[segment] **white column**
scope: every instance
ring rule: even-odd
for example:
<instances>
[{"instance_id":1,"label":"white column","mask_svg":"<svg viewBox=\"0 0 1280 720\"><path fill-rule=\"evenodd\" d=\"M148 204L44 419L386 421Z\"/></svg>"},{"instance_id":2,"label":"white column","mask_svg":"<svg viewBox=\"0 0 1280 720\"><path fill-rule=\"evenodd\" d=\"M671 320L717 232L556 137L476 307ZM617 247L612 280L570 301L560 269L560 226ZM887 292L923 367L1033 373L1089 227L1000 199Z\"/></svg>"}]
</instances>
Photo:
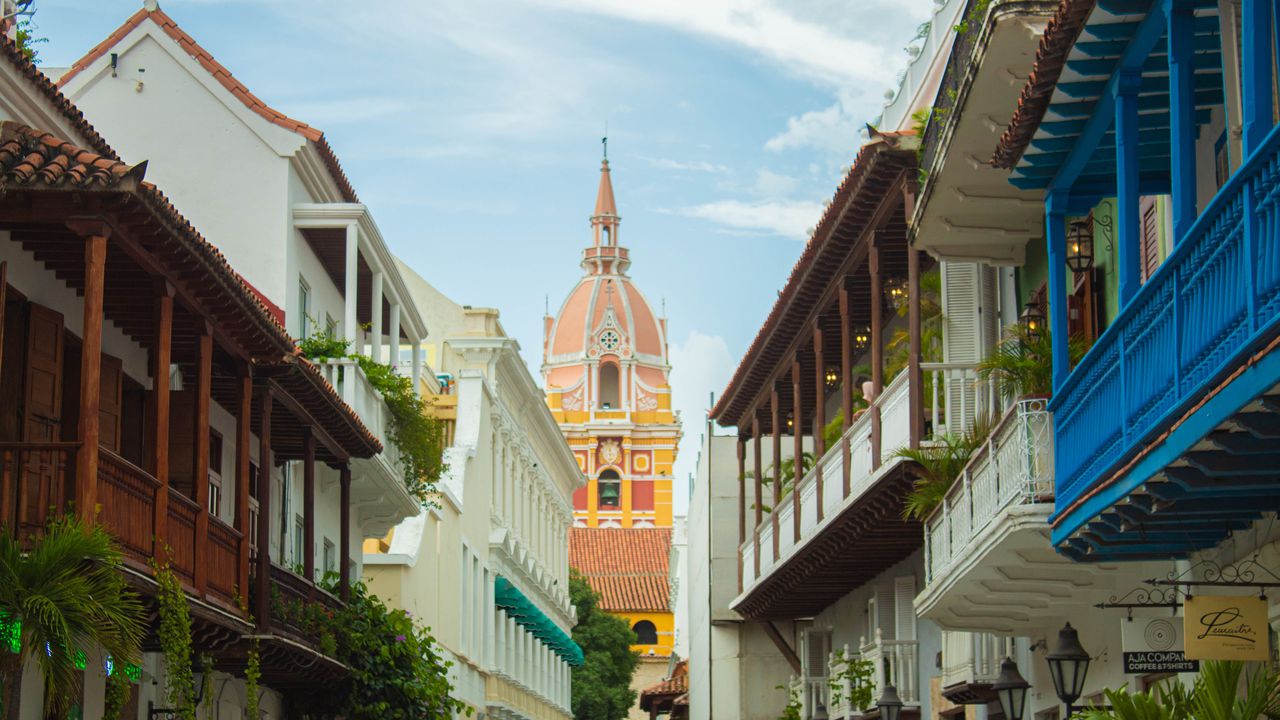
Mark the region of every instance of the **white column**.
<instances>
[{"instance_id":1,"label":"white column","mask_svg":"<svg viewBox=\"0 0 1280 720\"><path fill-rule=\"evenodd\" d=\"M359 236L358 225L353 223L346 226L344 304L344 321L343 332L344 338L351 342L351 351L358 351L356 344L358 340L358 321L357 316Z\"/></svg>"},{"instance_id":2,"label":"white column","mask_svg":"<svg viewBox=\"0 0 1280 720\"><path fill-rule=\"evenodd\" d=\"M390 326L388 334L389 340L389 363L398 369L400 360L399 356L400 342L400 306L398 302L393 302L390 306Z\"/></svg>"},{"instance_id":3,"label":"white column","mask_svg":"<svg viewBox=\"0 0 1280 720\"><path fill-rule=\"evenodd\" d=\"M382 312L383 290L383 272L374 270L372 277L371 300L371 340L370 357L376 361L381 361L382 355L382 341L383 333Z\"/></svg>"},{"instance_id":4,"label":"white column","mask_svg":"<svg viewBox=\"0 0 1280 720\"><path fill-rule=\"evenodd\" d=\"M412 381L415 392L420 385L422 373L422 354L421 339L414 339L411 356L412 358Z\"/></svg>"}]
</instances>

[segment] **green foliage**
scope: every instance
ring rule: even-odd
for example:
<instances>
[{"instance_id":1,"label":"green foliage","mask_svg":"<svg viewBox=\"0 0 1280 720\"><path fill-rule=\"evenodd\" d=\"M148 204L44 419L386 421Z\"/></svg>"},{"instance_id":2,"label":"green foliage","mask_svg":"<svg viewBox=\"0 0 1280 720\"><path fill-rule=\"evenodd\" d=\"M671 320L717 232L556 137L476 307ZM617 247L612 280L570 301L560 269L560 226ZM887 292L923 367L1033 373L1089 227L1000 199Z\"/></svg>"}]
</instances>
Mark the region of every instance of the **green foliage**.
<instances>
[{"instance_id":1,"label":"green foliage","mask_svg":"<svg viewBox=\"0 0 1280 720\"><path fill-rule=\"evenodd\" d=\"M980 28L982 23L985 19L991 0L976 0L965 15L961 22L952 28L959 34L964 35L971 31Z\"/></svg>"},{"instance_id":2,"label":"green foliage","mask_svg":"<svg viewBox=\"0 0 1280 720\"><path fill-rule=\"evenodd\" d=\"M919 465L919 474L904 502L903 519L924 520L941 502L974 453L984 444L992 428L990 419L979 417L970 430L960 435L946 434L936 438L933 443L916 448L901 448L895 452L895 456L914 461Z\"/></svg>"},{"instance_id":3,"label":"green foliage","mask_svg":"<svg viewBox=\"0 0 1280 720\"><path fill-rule=\"evenodd\" d=\"M351 669L349 678L326 691L296 700L310 718L343 718L347 720L425 720L454 717L454 713L472 713L463 703L451 697L452 689L448 679L449 663L428 630L417 625L405 610L389 608L362 583L352 585L350 599L345 606L327 617L328 630L336 640L335 657ZM330 577L324 582L333 587L334 578Z\"/></svg>"},{"instance_id":4,"label":"green foliage","mask_svg":"<svg viewBox=\"0 0 1280 720\"><path fill-rule=\"evenodd\" d=\"M44 679L46 712L62 714L79 692L78 672L87 651L98 647L122 662L137 662L145 629L143 608L136 594L129 590L120 571L122 555L109 534L98 525L87 525L74 515L52 517L42 533L20 543L10 529L0 526L0 616L17 640L0 652L0 707L9 708L17 703L22 669L33 658Z\"/></svg>"},{"instance_id":5,"label":"green foliage","mask_svg":"<svg viewBox=\"0 0 1280 720\"><path fill-rule=\"evenodd\" d=\"M921 329L921 362L939 362L942 358L944 318L941 303L941 279L939 270L935 268L920 275L919 282ZM884 375L886 385L909 365L910 357L910 336L908 328L898 328L885 345L884 361L885 365ZM908 317L909 305L904 303L896 311L899 317ZM926 386L924 397L929 398L931 394Z\"/></svg>"},{"instance_id":6,"label":"green foliage","mask_svg":"<svg viewBox=\"0 0 1280 720\"><path fill-rule=\"evenodd\" d=\"M166 697L168 705L179 720L196 720L196 693L192 663L191 622L186 597L177 578L167 564L162 565L153 559L151 563L157 583L157 600L159 619L158 636L165 663Z\"/></svg>"},{"instance_id":7,"label":"green foliage","mask_svg":"<svg viewBox=\"0 0 1280 720\"><path fill-rule=\"evenodd\" d=\"M799 688L790 688L784 685L777 685L776 689L787 691L788 695L788 702L779 716L777 720L802 720L802 705Z\"/></svg>"},{"instance_id":8,"label":"green foliage","mask_svg":"<svg viewBox=\"0 0 1280 720\"><path fill-rule=\"evenodd\" d=\"M571 706L575 720L620 720L627 716L636 699L636 694L630 687L640 656L630 648L638 639L625 620L608 614L598 608L599 596L581 575L572 571L569 586L570 597L577 611L577 623L572 632L573 639L584 651L584 664L572 670Z\"/></svg>"},{"instance_id":9,"label":"green foliage","mask_svg":"<svg viewBox=\"0 0 1280 720\"><path fill-rule=\"evenodd\" d=\"M981 379L994 381L1003 396L1010 399L1030 395L1051 395L1053 390L1052 340L1048 328L1044 328L1033 336L1023 323L1015 323L1006 329L1006 336L989 356L978 364ZM1068 354L1072 365L1076 364L1083 356L1086 350L1085 340L1079 335L1068 338Z\"/></svg>"},{"instance_id":10,"label":"green foliage","mask_svg":"<svg viewBox=\"0 0 1280 720\"><path fill-rule=\"evenodd\" d=\"M783 460L780 466L779 499L787 498L795 481L795 460L792 456ZM801 477L809 472L815 464L817 459L814 453L805 451L801 456ZM765 488L771 488L774 481L773 465L770 465L763 474L761 485ZM770 514L773 510L772 506L762 503L761 508L763 512ZM748 479L754 479L754 472L749 471L745 474Z\"/></svg>"},{"instance_id":11,"label":"green foliage","mask_svg":"<svg viewBox=\"0 0 1280 720\"><path fill-rule=\"evenodd\" d=\"M835 652L833 665L842 663L846 665L841 672L833 674L829 679L829 688L834 692L842 691L844 682L848 681L849 691L844 699L849 707L854 710L860 710L871 707L873 700L873 681L875 666L872 661L861 659L855 656L847 656L842 649Z\"/></svg>"},{"instance_id":12,"label":"green foliage","mask_svg":"<svg viewBox=\"0 0 1280 720\"><path fill-rule=\"evenodd\" d=\"M128 701L132 689L130 681L121 666L107 676L104 694L104 707L103 716L104 720L118 720L124 706Z\"/></svg>"},{"instance_id":13,"label":"green foliage","mask_svg":"<svg viewBox=\"0 0 1280 720\"><path fill-rule=\"evenodd\" d=\"M367 357L349 352L349 341L335 336L327 331L319 331L296 342L301 354L315 363L331 359L352 359L357 362L371 384L383 397L390 411L389 438L399 449L406 487L413 496L426 506L431 503L435 485L444 470L443 454L445 439L444 422L427 415L427 404L413 386L412 379L398 374L392 366L379 363Z\"/></svg>"},{"instance_id":14,"label":"green foliage","mask_svg":"<svg viewBox=\"0 0 1280 720\"><path fill-rule=\"evenodd\" d=\"M35 64L39 64L40 58L35 46L49 42L47 38L34 35L37 28L33 21L33 17L35 13L34 0L18 0L17 5L18 13L16 21L15 43L20 52L30 61Z\"/></svg>"},{"instance_id":15,"label":"green foliage","mask_svg":"<svg viewBox=\"0 0 1280 720\"><path fill-rule=\"evenodd\" d=\"M1246 674L1243 662L1206 661L1201 664L1201 670L1191 688L1173 681L1160 684L1140 693L1131 693L1123 689L1104 691L1107 705L1083 709L1078 715L1084 720L1255 720L1264 717L1274 720L1280 717L1280 676L1274 668L1264 666ZM1244 693L1240 693L1242 677Z\"/></svg>"},{"instance_id":16,"label":"green foliage","mask_svg":"<svg viewBox=\"0 0 1280 720\"><path fill-rule=\"evenodd\" d=\"M246 713L246 717L255 720L260 717L259 708L259 684L261 676L261 668L258 639L254 638L251 642L250 649L248 653L245 671Z\"/></svg>"}]
</instances>

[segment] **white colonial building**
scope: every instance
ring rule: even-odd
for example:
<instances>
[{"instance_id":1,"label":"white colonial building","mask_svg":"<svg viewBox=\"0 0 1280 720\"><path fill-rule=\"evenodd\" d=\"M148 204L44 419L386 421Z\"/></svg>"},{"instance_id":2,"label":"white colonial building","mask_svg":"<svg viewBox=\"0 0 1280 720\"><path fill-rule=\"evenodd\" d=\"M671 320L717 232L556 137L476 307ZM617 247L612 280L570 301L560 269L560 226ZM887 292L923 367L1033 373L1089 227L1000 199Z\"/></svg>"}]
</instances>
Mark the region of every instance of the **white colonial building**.
<instances>
[{"instance_id":1,"label":"white colonial building","mask_svg":"<svg viewBox=\"0 0 1280 720\"><path fill-rule=\"evenodd\" d=\"M572 495L585 481L514 341L500 326L497 310L456 305L406 267L400 266L412 298L432 326L435 339L426 346L426 354L440 381L440 395L432 399L439 414L454 419L437 506L400 524L384 542L366 542L365 569L373 592L408 610L434 630L437 639L453 656L457 695L483 717L552 719L570 717L570 669L583 658L569 636L576 617L568 595L568 532L572 524Z\"/></svg>"}]
</instances>

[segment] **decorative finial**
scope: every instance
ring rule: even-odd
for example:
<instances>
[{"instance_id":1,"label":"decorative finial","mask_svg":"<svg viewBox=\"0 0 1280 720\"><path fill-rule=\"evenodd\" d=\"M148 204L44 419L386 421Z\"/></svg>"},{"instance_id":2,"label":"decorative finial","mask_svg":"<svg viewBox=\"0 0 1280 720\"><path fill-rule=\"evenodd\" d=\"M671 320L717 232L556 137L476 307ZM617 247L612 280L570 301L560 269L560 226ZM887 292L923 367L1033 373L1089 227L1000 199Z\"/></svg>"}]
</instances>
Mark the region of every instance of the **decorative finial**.
<instances>
[{"instance_id":1,"label":"decorative finial","mask_svg":"<svg viewBox=\"0 0 1280 720\"><path fill-rule=\"evenodd\" d=\"M603 159L607 162L607 135L602 138L603 154Z\"/></svg>"}]
</instances>

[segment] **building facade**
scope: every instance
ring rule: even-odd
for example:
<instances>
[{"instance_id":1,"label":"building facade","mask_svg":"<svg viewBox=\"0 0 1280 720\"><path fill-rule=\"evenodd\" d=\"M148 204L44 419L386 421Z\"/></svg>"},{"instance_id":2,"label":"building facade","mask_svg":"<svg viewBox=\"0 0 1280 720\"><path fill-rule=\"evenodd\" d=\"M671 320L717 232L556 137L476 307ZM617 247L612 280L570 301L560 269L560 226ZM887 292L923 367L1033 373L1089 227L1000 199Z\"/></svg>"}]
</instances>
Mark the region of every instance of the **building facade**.
<instances>
[{"instance_id":1,"label":"building facade","mask_svg":"<svg viewBox=\"0 0 1280 720\"><path fill-rule=\"evenodd\" d=\"M300 357L280 314L146 176L148 169L166 166L166 175L195 177L207 169L184 158L127 163L84 116L7 38L0 40L0 186L5 206L0 213L0 308L4 339L0 357L0 443L0 525L22 536L40 531L51 513L72 511L107 528L122 549L126 579L149 603L158 591L150 560L166 563L183 588L192 622L193 654L212 657L210 704L216 717L242 717L247 703L243 671L252 646L261 654L261 716L286 718L293 693L319 691L349 673L313 630L293 622L283 605L340 608L360 570L359 543L418 510L399 474L393 486L369 475L395 452L339 394L321 367ZM77 709L83 717L100 717L107 675L124 671L133 683L123 716L143 718L165 710L162 654L147 650L136 669L87 652ZM43 718L43 684L34 666L25 673L18 718ZM340 579L330 593L319 579L330 571Z\"/></svg>"},{"instance_id":2,"label":"building facade","mask_svg":"<svg viewBox=\"0 0 1280 720\"><path fill-rule=\"evenodd\" d=\"M372 591L434 629L437 640L451 656L455 696L470 705L479 718L549 720L570 717L570 672L583 658L569 636L576 619L568 594L568 535L573 522L571 494L583 484L582 476L514 342L501 327L496 309L457 306L407 267L400 267L411 297L431 326L435 338L423 351L439 379L441 391L431 402L452 416L452 430L436 506L396 527L387 539L366 541L365 569Z\"/></svg>"}]
</instances>

